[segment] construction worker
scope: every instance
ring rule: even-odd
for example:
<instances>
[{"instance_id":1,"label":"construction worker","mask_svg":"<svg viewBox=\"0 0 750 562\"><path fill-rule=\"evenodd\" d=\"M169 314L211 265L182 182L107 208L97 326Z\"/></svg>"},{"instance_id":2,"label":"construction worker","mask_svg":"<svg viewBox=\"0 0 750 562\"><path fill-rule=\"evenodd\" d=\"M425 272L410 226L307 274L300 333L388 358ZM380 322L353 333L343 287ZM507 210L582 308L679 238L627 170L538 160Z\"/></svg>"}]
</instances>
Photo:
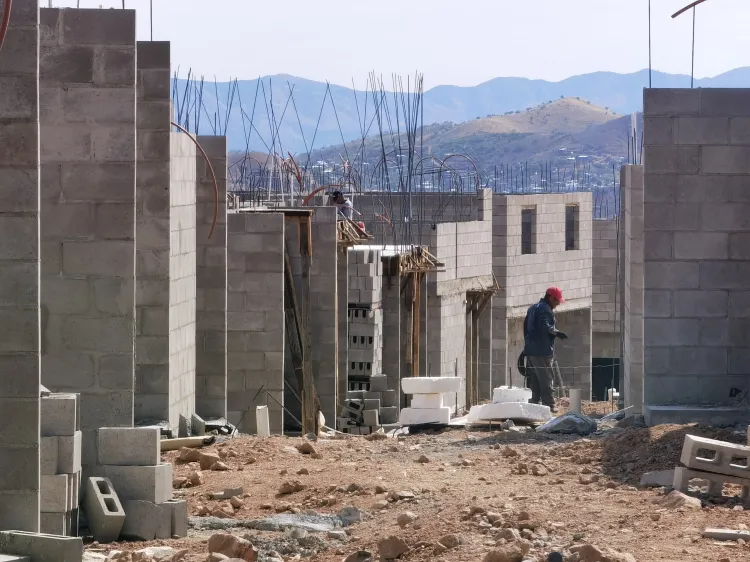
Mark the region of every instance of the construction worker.
<instances>
[{"instance_id":1,"label":"construction worker","mask_svg":"<svg viewBox=\"0 0 750 562\"><path fill-rule=\"evenodd\" d=\"M528 309L524 324L524 353L527 359L527 367L531 370L529 382L532 392L531 403L541 403L549 407L552 412L556 412L553 390L553 386L555 379L555 339L565 340L568 336L563 332L557 329L555 323L554 309L565 301L560 287L553 287L548 288L543 298Z\"/></svg>"},{"instance_id":2,"label":"construction worker","mask_svg":"<svg viewBox=\"0 0 750 562\"><path fill-rule=\"evenodd\" d=\"M331 194L331 199L337 208L338 212L342 219L353 220L354 212L353 205L350 199L345 196L341 191L337 190Z\"/></svg>"}]
</instances>

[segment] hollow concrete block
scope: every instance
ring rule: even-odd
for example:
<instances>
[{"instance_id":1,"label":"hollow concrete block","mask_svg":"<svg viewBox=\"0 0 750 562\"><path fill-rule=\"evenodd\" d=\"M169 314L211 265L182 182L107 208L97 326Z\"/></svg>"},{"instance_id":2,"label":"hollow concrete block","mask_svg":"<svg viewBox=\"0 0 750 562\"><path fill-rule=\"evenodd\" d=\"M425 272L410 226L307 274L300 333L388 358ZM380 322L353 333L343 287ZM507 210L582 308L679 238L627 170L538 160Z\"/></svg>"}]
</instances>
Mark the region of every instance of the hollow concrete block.
<instances>
[{"instance_id":1,"label":"hollow concrete block","mask_svg":"<svg viewBox=\"0 0 750 562\"><path fill-rule=\"evenodd\" d=\"M171 538L183 538L187 537L188 531L188 517L187 502L184 500L170 500L163 503L162 507L170 512L171 526Z\"/></svg>"},{"instance_id":2,"label":"hollow concrete block","mask_svg":"<svg viewBox=\"0 0 750 562\"><path fill-rule=\"evenodd\" d=\"M54 475L58 473L58 437L42 437L40 440L40 474L45 475Z\"/></svg>"},{"instance_id":3,"label":"hollow concrete block","mask_svg":"<svg viewBox=\"0 0 750 562\"><path fill-rule=\"evenodd\" d=\"M115 542L119 537L126 518L126 514L110 480L106 478L92 477L86 480L85 501L84 506L90 529L95 540L101 543Z\"/></svg>"},{"instance_id":4,"label":"hollow concrete block","mask_svg":"<svg viewBox=\"0 0 750 562\"><path fill-rule=\"evenodd\" d=\"M46 534L16 531L0 531L0 551L7 555L14 555L27 556L34 562L81 562L83 555L83 544L80 538L57 536Z\"/></svg>"},{"instance_id":5,"label":"hollow concrete block","mask_svg":"<svg viewBox=\"0 0 750 562\"><path fill-rule=\"evenodd\" d=\"M686 435L680 460L682 464L691 469L749 479L750 484L750 447L690 435ZM704 451L711 453L712 458L698 453Z\"/></svg>"},{"instance_id":6,"label":"hollow concrete block","mask_svg":"<svg viewBox=\"0 0 750 562\"><path fill-rule=\"evenodd\" d=\"M63 474L59 475L41 475L40 480L41 496L40 513L63 513L68 511L69 505L68 475Z\"/></svg>"},{"instance_id":7,"label":"hollow concrete block","mask_svg":"<svg viewBox=\"0 0 750 562\"><path fill-rule=\"evenodd\" d=\"M55 436L73 436L78 428L77 425L77 395L73 394L52 394L41 399L40 428L40 433L42 437Z\"/></svg>"},{"instance_id":8,"label":"hollow concrete block","mask_svg":"<svg viewBox=\"0 0 750 562\"><path fill-rule=\"evenodd\" d=\"M82 431L75 431L72 436L58 436L58 458L57 473L60 474L62 473L71 474L81 471L82 461Z\"/></svg>"},{"instance_id":9,"label":"hollow concrete block","mask_svg":"<svg viewBox=\"0 0 750 562\"><path fill-rule=\"evenodd\" d=\"M154 466L160 463L160 430L155 427L143 427L141 428L99 428L98 433L98 456L100 464L105 465L134 466Z\"/></svg>"},{"instance_id":10,"label":"hollow concrete block","mask_svg":"<svg viewBox=\"0 0 750 562\"><path fill-rule=\"evenodd\" d=\"M51 535L58 535L63 536L67 535L68 525L68 512L61 513L40 513L40 532Z\"/></svg>"},{"instance_id":11,"label":"hollow concrete block","mask_svg":"<svg viewBox=\"0 0 750 562\"><path fill-rule=\"evenodd\" d=\"M171 539L171 510L153 502L138 500L126 500L121 503L126 515L121 532L121 537L140 540Z\"/></svg>"},{"instance_id":12,"label":"hollow concrete block","mask_svg":"<svg viewBox=\"0 0 750 562\"><path fill-rule=\"evenodd\" d=\"M153 466L117 466L107 465L103 466L106 477L110 479L114 488L121 500L135 500L148 501L154 503L162 503L172 499L172 464L165 463Z\"/></svg>"}]
</instances>

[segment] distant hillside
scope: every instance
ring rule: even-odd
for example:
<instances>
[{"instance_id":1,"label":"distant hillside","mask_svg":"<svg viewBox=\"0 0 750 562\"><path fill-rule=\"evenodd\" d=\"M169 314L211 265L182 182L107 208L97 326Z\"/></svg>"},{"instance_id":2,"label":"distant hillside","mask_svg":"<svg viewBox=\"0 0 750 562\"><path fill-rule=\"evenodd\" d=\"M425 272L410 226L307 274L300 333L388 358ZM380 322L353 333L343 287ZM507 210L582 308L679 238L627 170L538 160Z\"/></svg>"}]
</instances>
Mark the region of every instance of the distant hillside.
<instances>
[{"instance_id":1,"label":"distant hillside","mask_svg":"<svg viewBox=\"0 0 750 562\"><path fill-rule=\"evenodd\" d=\"M231 150L245 150L249 136L249 149L266 152L273 147L272 138L276 138L275 151L298 153L362 137L362 128L374 134L372 94L340 86L331 85L329 94L325 83L284 75L279 75L258 80L240 81L233 97L228 83L205 83L202 95L205 110L200 112L201 134L210 134L218 123L223 132L225 122ZM630 74L600 72L572 77L559 82L518 78L497 78L473 87L439 86L431 89L424 94L424 124L461 123L479 118L523 110L564 97L584 99L601 108L623 115L642 110L642 89L648 85L648 70ZM696 80L696 87L750 87L750 67L736 69L713 78ZM653 72L653 87L689 87L690 76ZM185 81L176 81L176 111L185 115L190 104L184 104ZM275 121L270 115L275 115L278 132L269 124ZM195 114L191 118L191 130L195 130ZM292 88L294 92L293 103L288 94ZM233 110L227 117L227 108L231 105Z\"/></svg>"},{"instance_id":2,"label":"distant hillside","mask_svg":"<svg viewBox=\"0 0 750 562\"><path fill-rule=\"evenodd\" d=\"M495 165L525 163L533 167L543 162L550 163L556 168L571 168L577 157L579 166L583 158L596 169L598 175L611 175L611 166L628 157L628 135L631 125L631 115L620 116L606 109L576 98L565 98L524 111L508 115L487 117L460 124L438 124L425 127L422 137L423 143L422 153L442 158L446 155L460 153L468 155L481 166L490 167ZM376 165L382 155L381 138L378 136L367 138L363 152L361 140L341 145L332 146L313 152L310 159L339 163L341 155L363 154L370 165ZM386 141L386 150L391 150L398 142L389 137ZM402 145L407 142L402 136Z\"/></svg>"}]
</instances>

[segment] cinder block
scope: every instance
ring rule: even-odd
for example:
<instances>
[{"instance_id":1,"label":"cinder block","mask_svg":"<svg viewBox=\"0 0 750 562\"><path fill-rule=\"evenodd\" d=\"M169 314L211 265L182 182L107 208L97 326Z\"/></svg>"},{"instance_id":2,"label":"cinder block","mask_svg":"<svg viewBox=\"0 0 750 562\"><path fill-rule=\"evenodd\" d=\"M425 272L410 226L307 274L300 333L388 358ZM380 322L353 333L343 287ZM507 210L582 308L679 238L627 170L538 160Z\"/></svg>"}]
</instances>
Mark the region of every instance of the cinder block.
<instances>
[{"instance_id":1,"label":"cinder block","mask_svg":"<svg viewBox=\"0 0 750 562\"><path fill-rule=\"evenodd\" d=\"M118 496L124 504L124 500L137 500L155 503L162 503L172 499L172 464L165 463L154 466L117 466L107 465L103 467L107 478L109 478Z\"/></svg>"},{"instance_id":2,"label":"cinder block","mask_svg":"<svg viewBox=\"0 0 750 562\"><path fill-rule=\"evenodd\" d=\"M379 414L378 410L363 410L363 421L365 426L374 426L379 425Z\"/></svg>"},{"instance_id":3,"label":"cinder block","mask_svg":"<svg viewBox=\"0 0 750 562\"><path fill-rule=\"evenodd\" d=\"M690 469L733 476L750 479L750 447L690 435L686 434L680 461ZM712 454L713 458L706 457L703 453L699 455L699 451L704 451L708 454Z\"/></svg>"},{"instance_id":4,"label":"cinder block","mask_svg":"<svg viewBox=\"0 0 750 562\"><path fill-rule=\"evenodd\" d=\"M192 435L197 436L201 436L205 435L206 427L205 421L201 417L196 414L192 414L191 421L191 427Z\"/></svg>"},{"instance_id":5,"label":"cinder block","mask_svg":"<svg viewBox=\"0 0 750 562\"><path fill-rule=\"evenodd\" d=\"M372 375L370 378L370 391L375 392L383 392L388 390L387 385L387 375Z\"/></svg>"},{"instance_id":6,"label":"cinder block","mask_svg":"<svg viewBox=\"0 0 750 562\"><path fill-rule=\"evenodd\" d=\"M68 513L40 513L40 532L51 535L58 535L63 536L67 535L68 521ZM0 561L3 559L0 556Z\"/></svg>"},{"instance_id":7,"label":"cinder block","mask_svg":"<svg viewBox=\"0 0 750 562\"><path fill-rule=\"evenodd\" d=\"M124 538L140 540L171 539L171 510L155 503L147 501L132 500L121 502L125 513L125 520L120 534Z\"/></svg>"},{"instance_id":8,"label":"cinder block","mask_svg":"<svg viewBox=\"0 0 750 562\"><path fill-rule=\"evenodd\" d=\"M40 474L45 475L54 475L58 473L58 437L42 437L40 440Z\"/></svg>"},{"instance_id":9,"label":"cinder block","mask_svg":"<svg viewBox=\"0 0 750 562\"><path fill-rule=\"evenodd\" d=\"M373 399L367 398L365 399L364 400L365 410L379 410L381 406L381 402L379 398L377 399Z\"/></svg>"},{"instance_id":10,"label":"cinder block","mask_svg":"<svg viewBox=\"0 0 750 562\"><path fill-rule=\"evenodd\" d=\"M381 392L381 409L384 407L399 407L399 394L400 394L398 390L389 390Z\"/></svg>"},{"instance_id":11,"label":"cinder block","mask_svg":"<svg viewBox=\"0 0 750 562\"><path fill-rule=\"evenodd\" d=\"M68 511L69 503L68 475L63 474L59 475L40 475L40 513L63 513Z\"/></svg>"},{"instance_id":12,"label":"cinder block","mask_svg":"<svg viewBox=\"0 0 750 562\"><path fill-rule=\"evenodd\" d=\"M171 538L183 538L187 537L188 531L188 515L187 502L184 500L170 500L162 504L162 507L170 511L171 519Z\"/></svg>"},{"instance_id":13,"label":"cinder block","mask_svg":"<svg viewBox=\"0 0 750 562\"><path fill-rule=\"evenodd\" d=\"M50 396L41 398L40 427L40 434L43 437L54 436L73 436L78 429L77 418L77 395L73 394L51 394Z\"/></svg>"},{"instance_id":14,"label":"cinder block","mask_svg":"<svg viewBox=\"0 0 750 562\"><path fill-rule=\"evenodd\" d=\"M461 377L407 377L401 379L402 389L405 394L423 394L446 393L455 393L459 391L461 387Z\"/></svg>"},{"instance_id":15,"label":"cinder block","mask_svg":"<svg viewBox=\"0 0 750 562\"><path fill-rule=\"evenodd\" d=\"M81 485L81 473L80 471L73 474L68 474L69 504L69 511L72 511L78 508L80 503L81 493L80 487Z\"/></svg>"},{"instance_id":16,"label":"cinder block","mask_svg":"<svg viewBox=\"0 0 750 562\"><path fill-rule=\"evenodd\" d=\"M439 424L447 425L450 421L450 417L451 411L449 407L444 407L435 409L425 409L405 408L401 410L399 421L403 425Z\"/></svg>"},{"instance_id":17,"label":"cinder block","mask_svg":"<svg viewBox=\"0 0 750 562\"><path fill-rule=\"evenodd\" d=\"M391 407L381 407L379 412L380 424L394 424L398 423L399 416L399 412L398 407L393 406Z\"/></svg>"},{"instance_id":18,"label":"cinder block","mask_svg":"<svg viewBox=\"0 0 750 562\"><path fill-rule=\"evenodd\" d=\"M424 409L437 408L441 408L444 406L443 401L443 395L438 393L432 394L414 394L411 399L411 407L414 408Z\"/></svg>"},{"instance_id":19,"label":"cinder block","mask_svg":"<svg viewBox=\"0 0 750 562\"><path fill-rule=\"evenodd\" d=\"M7 555L27 556L34 562L81 562L83 555L83 544L81 538L64 537L38 533L15 531L0 531L0 551Z\"/></svg>"},{"instance_id":20,"label":"cinder block","mask_svg":"<svg viewBox=\"0 0 750 562\"><path fill-rule=\"evenodd\" d=\"M98 433L98 452L100 464L105 465L132 466L154 466L160 463L160 430L155 427L139 427L137 428L99 428ZM142 498L126 498L130 499L144 499Z\"/></svg>"},{"instance_id":21,"label":"cinder block","mask_svg":"<svg viewBox=\"0 0 750 562\"><path fill-rule=\"evenodd\" d=\"M117 494L109 478L91 477L86 480L85 501L85 510L90 529L95 540L101 543L114 542L119 538L126 516Z\"/></svg>"},{"instance_id":22,"label":"cinder block","mask_svg":"<svg viewBox=\"0 0 750 562\"><path fill-rule=\"evenodd\" d=\"M707 494L714 496L721 496L724 484L733 484L741 486L741 497L747 499L750 495L750 483L747 479L726 475L694 470L682 467L676 467L674 471L674 479L672 485L674 489L684 493L688 492L688 485L691 480L702 480L708 482L708 486Z\"/></svg>"},{"instance_id":23,"label":"cinder block","mask_svg":"<svg viewBox=\"0 0 750 562\"><path fill-rule=\"evenodd\" d=\"M27 556L34 562L81 562L83 555L83 544L81 538L65 537L36 533L16 531L0 531L0 551L7 555Z\"/></svg>"},{"instance_id":24,"label":"cinder block","mask_svg":"<svg viewBox=\"0 0 750 562\"><path fill-rule=\"evenodd\" d=\"M77 431L71 436L58 436L58 457L57 474L73 474L81 471L82 465L81 459L82 455L82 431Z\"/></svg>"}]
</instances>

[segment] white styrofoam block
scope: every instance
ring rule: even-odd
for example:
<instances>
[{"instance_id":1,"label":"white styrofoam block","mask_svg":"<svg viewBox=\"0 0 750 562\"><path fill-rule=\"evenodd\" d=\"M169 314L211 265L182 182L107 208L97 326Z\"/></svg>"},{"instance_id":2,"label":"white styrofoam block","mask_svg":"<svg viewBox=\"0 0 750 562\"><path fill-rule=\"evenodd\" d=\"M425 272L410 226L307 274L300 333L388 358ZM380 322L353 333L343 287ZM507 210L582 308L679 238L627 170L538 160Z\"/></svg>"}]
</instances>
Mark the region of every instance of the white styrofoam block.
<instances>
[{"instance_id":1,"label":"white styrofoam block","mask_svg":"<svg viewBox=\"0 0 750 562\"><path fill-rule=\"evenodd\" d=\"M505 403L491 403L472 407L468 416L468 423L474 423L482 421L505 420L509 419L517 421L534 422L545 422L551 419L550 407L536 404L513 402L507 402Z\"/></svg>"},{"instance_id":2,"label":"white styrofoam block","mask_svg":"<svg viewBox=\"0 0 750 562\"><path fill-rule=\"evenodd\" d=\"M405 408L401 410L399 421L401 425L417 425L433 423L446 424L450 422L451 409L445 406L440 408L423 409L413 408Z\"/></svg>"},{"instance_id":3,"label":"white styrofoam block","mask_svg":"<svg viewBox=\"0 0 750 562\"><path fill-rule=\"evenodd\" d=\"M522 388L518 387L510 388L506 386L501 386L493 390L493 403L503 403L512 402L527 403L531 397L532 393L530 389Z\"/></svg>"},{"instance_id":4,"label":"white styrofoam block","mask_svg":"<svg viewBox=\"0 0 750 562\"><path fill-rule=\"evenodd\" d=\"M421 409L443 408L443 395L438 393L433 394L413 394L411 401L411 407Z\"/></svg>"},{"instance_id":5,"label":"white styrofoam block","mask_svg":"<svg viewBox=\"0 0 750 562\"><path fill-rule=\"evenodd\" d=\"M405 394L424 394L447 393L455 393L460 391L462 378L458 377L406 377L401 379L402 389Z\"/></svg>"}]
</instances>

